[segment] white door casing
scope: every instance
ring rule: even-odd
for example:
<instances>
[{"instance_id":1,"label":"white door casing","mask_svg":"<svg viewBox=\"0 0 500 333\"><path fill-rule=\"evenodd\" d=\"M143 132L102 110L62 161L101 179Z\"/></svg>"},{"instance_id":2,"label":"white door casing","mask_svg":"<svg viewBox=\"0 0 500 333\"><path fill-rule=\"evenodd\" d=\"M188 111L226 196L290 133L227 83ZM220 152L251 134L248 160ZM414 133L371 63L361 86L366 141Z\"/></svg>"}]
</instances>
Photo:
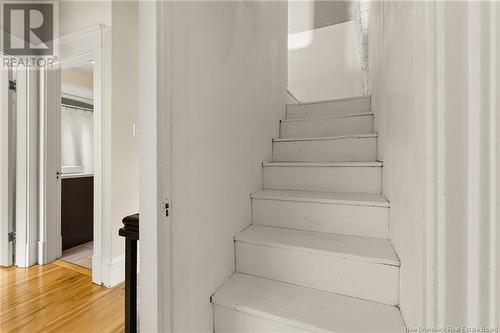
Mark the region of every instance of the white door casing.
<instances>
[{"instance_id":1,"label":"white door casing","mask_svg":"<svg viewBox=\"0 0 500 333\"><path fill-rule=\"evenodd\" d=\"M167 75L170 71L169 53L170 49L169 10L170 2L154 1L139 3L139 38L140 42L139 53L141 67L139 104L140 128L140 250L141 258L148 258L139 262L140 266L139 286L140 292L140 330L146 332L170 332L172 328L171 314L172 310L171 270L172 254L171 248L172 222L172 199L169 192L170 187L171 115L168 100L169 83ZM169 217L165 213L165 200L170 202Z\"/></svg>"},{"instance_id":2,"label":"white door casing","mask_svg":"<svg viewBox=\"0 0 500 333\"><path fill-rule=\"evenodd\" d=\"M19 68L16 70L17 92L16 90L17 111L16 160L16 266L20 267L28 267L37 263L38 221L38 148L39 134L38 121L38 71Z\"/></svg>"},{"instance_id":3,"label":"white door casing","mask_svg":"<svg viewBox=\"0 0 500 333\"><path fill-rule=\"evenodd\" d=\"M9 74L8 70L2 69L0 72L0 133L0 215L0 266L8 266L12 265L12 255L13 253L12 242L9 242L9 233L12 229L12 217L9 211L13 199L10 189L10 182L9 178L10 170L10 158L9 151L10 141L9 132L10 114L11 112L9 102Z\"/></svg>"},{"instance_id":4,"label":"white door casing","mask_svg":"<svg viewBox=\"0 0 500 333\"><path fill-rule=\"evenodd\" d=\"M111 126L111 105L110 101L111 79L110 61L111 55L110 42L110 28L102 25L97 25L86 30L61 37L59 41L61 60L57 65L62 69L75 67L93 62L94 133L94 140L93 157L94 165L93 169L94 177L94 223L92 269L92 282L109 287L115 284L113 277L110 273L111 259L111 237L103 237L111 232L109 217L110 209L109 158L111 154L110 138Z\"/></svg>"}]
</instances>

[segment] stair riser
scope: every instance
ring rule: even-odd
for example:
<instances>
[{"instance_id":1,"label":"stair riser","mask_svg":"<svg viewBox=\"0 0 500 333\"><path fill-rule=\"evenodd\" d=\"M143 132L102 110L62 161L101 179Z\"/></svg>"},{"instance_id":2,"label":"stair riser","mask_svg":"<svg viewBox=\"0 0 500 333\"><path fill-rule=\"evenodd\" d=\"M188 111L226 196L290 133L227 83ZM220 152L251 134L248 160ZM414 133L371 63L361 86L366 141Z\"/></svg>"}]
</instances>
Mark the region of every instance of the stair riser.
<instances>
[{"instance_id":1,"label":"stair riser","mask_svg":"<svg viewBox=\"0 0 500 333\"><path fill-rule=\"evenodd\" d=\"M280 123L280 138L308 138L315 137L336 136L356 134L368 134L373 132L373 115L368 115L366 116L323 119L317 119L294 121L285 121Z\"/></svg>"},{"instance_id":2,"label":"stair riser","mask_svg":"<svg viewBox=\"0 0 500 333\"><path fill-rule=\"evenodd\" d=\"M272 321L268 319L239 311L218 305L214 305L214 316L215 332L220 333L246 333L265 332L288 333L303 333L310 332L304 330L283 324L277 321Z\"/></svg>"},{"instance_id":3,"label":"stair riser","mask_svg":"<svg viewBox=\"0 0 500 333\"><path fill-rule=\"evenodd\" d=\"M278 162L292 161L301 162L332 162L355 161L376 161L376 149L377 141L375 136L368 138L351 138L331 140L302 141L273 142L273 161Z\"/></svg>"},{"instance_id":4,"label":"stair riser","mask_svg":"<svg viewBox=\"0 0 500 333\"><path fill-rule=\"evenodd\" d=\"M388 239L388 219L389 207L361 206L339 204L335 204L308 202L252 199L252 208L253 224L301 230L361 236Z\"/></svg>"},{"instance_id":5,"label":"stair riser","mask_svg":"<svg viewBox=\"0 0 500 333\"><path fill-rule=\"evenodd\" d=\"M399 267L387 265L329 256L319 253L250 244L236 241L236 270L240 272L317 289L392 305L398 305Z\"/></svg>"},{"instance_id":6,"label":"stair riser","mask_svg":"<svg viewBox=\"0 0 500 333\"><path fill-rule=\"evenodd\" d=\"M265 166L263 169L264 185L264 189L317 191L332 192L355 193L381 193L382 167L332 167L282 166Z\"/></svg>"},{"instance_id":7,"label":"stair riser","mask_svg":"<svg viewBox=\"0 0 500 333\"><path fill-rule=\"evenodd\" d=\"M312 117L333 116L350 115L370 112L371 105L370 98L359 98L357 99L352 99L328 102L324 103L298 104L293 104L287 105L287 119L294 119Z\"/></svg>"}]
</instances>

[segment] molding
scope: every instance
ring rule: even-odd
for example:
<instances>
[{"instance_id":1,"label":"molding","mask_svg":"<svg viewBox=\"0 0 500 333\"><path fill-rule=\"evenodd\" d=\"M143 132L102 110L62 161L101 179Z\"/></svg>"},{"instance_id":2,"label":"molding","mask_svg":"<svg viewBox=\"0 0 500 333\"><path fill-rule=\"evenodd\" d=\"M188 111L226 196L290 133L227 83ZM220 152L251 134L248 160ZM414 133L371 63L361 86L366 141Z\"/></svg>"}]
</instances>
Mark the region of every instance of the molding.
<instances>
[{"instance_id":1,"label":"molding","mask_svg":"<svg viewBox=\"0 0 500 333\"><path fill-rule=\"evenodd\" d=\"M172 217L165 217L160 211L160 203L169 197L170 139L171 114L168 102L170 82L167 74L170 70L171 34L172 3L168 2L155 2L139 2L139 30L141 71L139 76L141 81L139 102L141 111L139 115L140 133L140 211L141 217L140 232L139 253L149 259L141 261L139 266L142 273L139 278L140 300L140 331L154 332L170 332L172 324L171 255L171 235Z\"/></svg>"},{"instance_id":2,"label":"molding","mask_svg":"<svg viewBox=\"0 0 500 333\"><path fill-rule=\"evenodd\" d=\"M39 240L37 243L37 250L38 260L38 264L43 265L48 263L47 259L46 261L47 247L47 242L42 240Z\"/></svg>"},{"instance_id":3,"label":"molding","mask_svg":"<svg viewBox=\"0 0 500 333\"><path fill-rule=\"evenodd\" d=\"M111 288L119 284L125 280L125 256L121 255L111 260L103 259L100 260L101 266L101 284L107 288Z\"/></svg>"},{"instance_id":4,"label":"molding","mask_svg":"<svg viewBox=\"0 0 500 333\"><path fill-rule=\"evenodd\" d=\"M1 68L0 73L0 110L2 111L0 115L0 266L8 266L12 265L12 242L8 242L8 235L10 228L11 220L10 222L9 205L12 205L11 199L12 197L9 192L9 148L10 144L9 135L9 122L10 114L9 106L8 71ZM2 61L3 57L0 57Z\"/></svg>"},{"instance_id":5,"label":"molding","mask_svg":"<svg viewBox=\"0 0 500 333\"><path fill-rule=\"evenodd\" d=\"M444 325L445 309L446 255L446 197L445 170L446 164L445 145L446 141L445 134L445 108L443 101L445 80L444 75L445 62L444 47L444 12L443 3L427 2L426 6L427 30L429 45L427 56L429 60L427 94L427 112L426 116L428 125L426 137L428 157L426 165L428 177L427 182L427 213L424 234L424 251L423 255L424 277L423 296L425 305L423 323L424 327L440 327Z\"/></svg>"},{"instance_id":6,"label":"molding","mask_svg":"<svg viewBox=\"0 0 500 333\"><path fill-rule=\"evenodd\" d=\"M16 255L16 266L22 268L24 268L32 266L36 264L37 262L38 241L32 241L22 246L27 257L23 258L19 258L20 263L19 261L18 263L17 252ZM18 246L17 249L19 248Z\"/></svg>"},{"instance_id":7,"label":"molding","mask_svg":"<svg viewBox=\"0 0 500 333\"><path fill-rule=\"evenodd\" d=\"M94 94L94 90L86 88L81 86L66 82L61 82L61 90L63 97L67 97L71 99L91 104L93 104Z\"/></svg>"},{"instance_id":8,"label":"molding","mask_svg":"<svg viewBox=\"0 0 500 333\"><path fill-rule=\"evenodd\" d=\"M16 148L17 152L16 163L16 265L20 267L28 267L35 264L37 260L36 252L37 248L38 230L38 218L39 214L38 207L38 152L39 147L38 124L38 72L24 69L16 69L17 90L17 105Z\"/></svg>"},{"instance_id":9,"label":"molding","mask_svg":"<svg viewBox=\"0 0 500 333\"><path fill-rule=\"evenodd\" d=\"M500 202L499 165L500 148L498 144L500 138L498 109L500 105L498 92L500 79L499 61L500 53L499 39L500 33L500 4L492 2L460 4L462 13L467 19L460 23L450 21L449 4L445 2L428 2L426 6L429 48L427 55L430 60L429 72L427 116L427 149L428 153L427 168L427 211L424 247L424 327L447 327L455 318L448 318L447 313L458 305L453 303L458 299L462 300L463 314L462 325L470 327L498 327L500 318L500 255L500 236L498 222ZM447 197L446 188L450 181L446 178L447 145L453 149L447 134L447 115L456 110L447 109L446 101L457 97L448 92L447 72L456 70L456 65L447 62L446 41L457 33L450 28L454 24L463 24L468 33L463 42L467 49L459 57L468 64L458 79L467 80L462 98L469 102L461 116L466 117L465 138L466 147L460 147L469 153L464 161L468 167L462 176L467 185L463 194L468 216L458 225L453 221L447 221L446 208L451 204ZM449 231L457 227L465 227L467 238L463 244L463 268L468 274L461 286L465 295L458 298L451 294L453 290L446 291L447 283L456 274L447 257L447 242L458 241L449 237ZM485 43L485 36L490 37L490 43Z\"/></svg>"},{"instance_id":10,"label":"molding","mask_svg":"<svg viewBox=\"0 0 500 333\"><path fill-rule=\"evenodd\" d=\"M43 265L51 262L54 260L47 259L48 247L49 243L44 240L38 240L36 248L35 257L37 254L38 258L37 264ZM61 237L57 237L57 243L55 248L59 248L62 249L62 237L60 236ZM61 257L62 253L57 253L57 258Z\"/></svg>"},{"instance_id":11,"label":"molding","mask_svg":"<svg viewBox=\"0 0 500 333\"><path fill-rule=\"evenodd\" d=\"M98 24L81 31L74 33L67 34L56 39L53 41L58 42L59 50L59 59L65 59L62 61L68 61L75 57L79 57L86 53L92 53L95 48L104 48L103 35L110 27L100 24Z\"/></svg>"},{"instance_id":12,"label":"molding","mask_svg":"<svg viewBox=\"0 0 500 333\"><path fill-rule=\"evenodd\" d=\"M104 233L108 234L112 232L110 214L110 163L111 103L110 99L111 81L111 44L110 27L102 25L98 25L76 33L66 35L59 38L59 44L61 55L58 65L61 69L74 67L94 60L93 91L91 96L94 106L93 118L94 126L94 159L94 248L92 268L92 281L97 284L103 284L110 287L117 281L121 281L117 273L112 273L122 265L118 263L111 264L101 258L111 255L112 237L103 237ZM65 83L63 92L71 92L89 97L80 87Z\"/></svg>"}]
</instances>

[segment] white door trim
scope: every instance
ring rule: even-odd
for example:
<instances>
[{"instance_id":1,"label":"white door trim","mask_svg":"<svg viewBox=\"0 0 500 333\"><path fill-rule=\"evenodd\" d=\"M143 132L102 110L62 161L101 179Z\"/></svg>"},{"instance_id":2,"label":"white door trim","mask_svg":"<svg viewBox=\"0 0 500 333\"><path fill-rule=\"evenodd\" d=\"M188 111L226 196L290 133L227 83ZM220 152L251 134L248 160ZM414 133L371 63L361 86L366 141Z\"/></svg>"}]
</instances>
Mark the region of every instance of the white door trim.
<instances>
[{"instance_id":1,"label":"white door trim","mask_svg":"<svg viewBox=\"0 0 500 333\"><path fill-rule=\"evenodd\" d=\"M111 232L110 219L104 216L110 216L110 189L106 187L106 180L109 176L109 172L105 174L110 162L107 160L111 155L110 137L111 133L111 103L110 99L111 83L111 70L110 65L111 51L110 28L102 25L98 25L84 31L61 37L59 41L61 59L56 65L61 69L69 68L87 64L92 60L94 64L93 80L94 90L94 191L94 250L92 264L92 279L94 283L109 287L114 286L118 282L116 277L123 274L110 274L117 269L113 269L114 263L111 257L111 237L102 237ZM61 246L61 244L53 244L49 246Z\"/></svg>"},{"instance_id":2,"label":"white door trim","mask_svg":"<svg viewBox=\"0 0 500 333\"><path fill-rule=\"evenodd\" d=\"M171 170L169 161L171 148L170 133L171 135L170 109L167 102L168 96L168 76L170 63L167 51L169 47L169 27L167 26L170 3L161 1L139 3L139 38L140 42L139 51L141 68L140 77L140 229L140 256L148 260L140 260L140 275L139 279L140 299L140 332L171 332L171 254L171 233L172 217L165 217L164 200L169 197L170 174Z\"/></svg>"},{"instance_id":3,"label":"white door trim","mask_svg":"<svg viewBox=\"0 0 500 333\"><path fill-rule=\"evenodd\" d=\"M10 221L11 217L9 213L9 207L12 203L12 193L10 193L9 173L10 161L9 148L10 144L9 139L9 119L10 115L9 104L9 87L8 89L9 72L5 69L0 69L0 108L1 112L0 117L0 200L0 266L8 266L12 265L12 242L9 242L8 234L10 230L9 226L12 221ZM2 60L3 56L0 55L0 60Z\"/></svg>"},{"instance_id":4,"label":"white door trim","mask_svg":"<svg viewBox=\"0 0 500 333\"><path fill-rule=\"evenodd\" d=\"M494 2L453 4L467 8L459 8L467 11L467 19L458 23L467 27L466 44L468 48L459 57L467 60L467 75L461 73L458 79L466 77L468 85L464 92L467 96L458 96L447 89L449 84L449 72L456 70L456 64L449 64L446 52L446 40L457 35L450 27L450 4L443 2L428 2L426 9L429 49L427 57L431 60L428 72L427 136L427 215L424 236L424 252L423 263L425 279L423 301L425 306L423 327L445 327L452 322L447 312L456 305L450 296L449 281L457 273L447 257L447 243L458 241L453 238L448 239L454 228L466 227L467 240L461 244L465 254L462 265L467 268L467 280L461 285L464 289L465 311L462 324L469 327L478 327L485 325L494 328L500 324L500 228L498 224L500 201L500 185L498 176L500 172L500 119L498 112L500 105L500 45L499 41L500 31L500 4ZM445 103L455 98L467 99L467 129L464 133L468 156L464 161L467 165L467 172L463 180L467 182L466 203L468 216L465 224L459 225L449 219L450 202L447 196L447 187L450 181L447 177L447 150L450 146L447 130L447 116L455 114L456 110ZM490 39L488 44L479 44L486 32Z\"/></svg>"},{"instance_id":5,"label":"white door trim","mask_svg":"<svg viewBox=\"0 0 500 333\"><path fill-rule=\"evenodd\" d=\"M37 263L38 223L38 97L38 71L21 68L17 68L16 72L17 90L17 106L16 161L16 255L16 265L19 267L28 267Z\"/></svg>"}]
</instances>

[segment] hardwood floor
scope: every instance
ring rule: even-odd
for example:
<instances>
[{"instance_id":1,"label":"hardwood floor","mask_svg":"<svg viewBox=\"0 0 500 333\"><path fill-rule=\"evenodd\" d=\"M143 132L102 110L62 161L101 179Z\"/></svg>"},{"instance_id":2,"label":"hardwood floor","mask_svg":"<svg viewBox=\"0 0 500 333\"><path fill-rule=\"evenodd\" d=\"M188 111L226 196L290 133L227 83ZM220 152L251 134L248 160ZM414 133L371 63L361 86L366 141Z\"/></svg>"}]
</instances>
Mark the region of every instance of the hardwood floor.
<instances>
[{"instance_id":1,"label":"hardwood floor","mask_svg":"<svg viewBox=\"0 0 500 333\"><path fill-rule=\"evenodd\" d=\"M123 284L111 289L96 285L91 283L91 271L80 266L61 261L57 261L50 264L23 269L11 267L7 268L0 268L0 332L77 332L82 333L105 332L124 332L124 288Z\"/></svg>"}]
</instances>

